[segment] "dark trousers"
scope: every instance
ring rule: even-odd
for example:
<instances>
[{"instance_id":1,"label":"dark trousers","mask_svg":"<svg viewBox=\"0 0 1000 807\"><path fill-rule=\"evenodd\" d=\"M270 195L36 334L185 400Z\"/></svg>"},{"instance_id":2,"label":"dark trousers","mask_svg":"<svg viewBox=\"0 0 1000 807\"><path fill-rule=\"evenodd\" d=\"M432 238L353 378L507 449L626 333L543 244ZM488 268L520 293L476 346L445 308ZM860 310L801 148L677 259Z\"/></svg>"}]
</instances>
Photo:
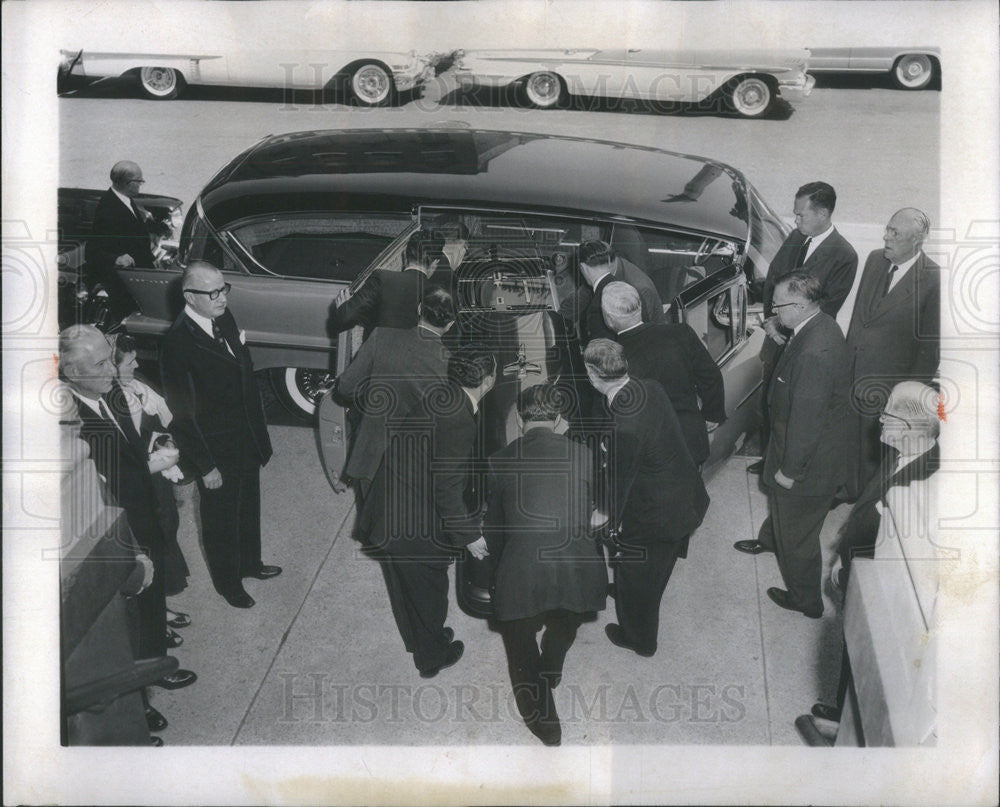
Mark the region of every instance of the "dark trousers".
<instances>
[{"instance_id":1,"label":"dark trousers","mask_svg":"<svg viewBox=\"0 0 1000 807\"><path fill-rule=\"evenodd\" d=\"M144 542L143 548L154 566L154 575L151 584L140 594L130 599L134 600L136 633L133 650L137 658L152 658L166 655L166 608L164 578L162 573L164 554L162 540Z\"/></svg>"},{"instance_id":2,"label":"dark trousers","mask_svg":"<svg viewBox=\"0 0 1000 807\"><path fill-rule=\"evenodd\" d=\"M261 567L261 559L259 462L250 448L251 441L248 435L235 445L227 446L225 451L216 451L215 456L223 481L221 487L209 491L199 477L200 507L203 540L208 568L216 590L223 594L242 590L242 578Z\"/></svg>"},{"instance_id":3,"label":"dark trousers","mask_svg":"<svg viewBox=\"0 0 1000 807\"><path fill-rule=\"evenodd\" d=\"M762 525L758 537L761 544L775 551L782 578L795 606L807 611L823 610L821 591L822 559L819 535L834 498L831 494L816 496L796 496L768 488L769 515Z\"/></svg>"},{"instance_id":4,"label":"dark trousers","mask_svg":"<svg viewBox=\"0 0 1000 807\"><path fill-rule=\"evenodd\" d=\"M497 622L507 654L509 675L519 712L526 722L537 720L558 720L551 695L551 684L554 679L561 676L566 655L575 640L583 615L562 609L555 609L535 617ZM536 634L540 629L544 630L541 639L541 648L536 641Z\"/></svg>"},{"instance_id":5,"label":"dark trousers","mask_svg":"<svg viewBox=\"0 0 1000 807\"><path fill-rule=\"evenodd\" d=\"M687 537L678 541L658 542L640 545L629 544L626 539L620 541L620 550L611 558L614 572L616 618L626 637L639 651L653 653L657 646L660 603L677 559L686 553Z\"/></svg>"},{"instance_id":6,"label":"dark trousers","mask_svg":"<svg viewBox=\"0 0 1000 807\"><path fill-rule=\"evenodd\" d=\"M448 561L422 561L405 558L395 558L384 553L380 559L395 620L407 651L412 653L415 666L422 671L433 669L444 661L449 643L443 632L448 608Z\"/></svg>"}]
</instances>

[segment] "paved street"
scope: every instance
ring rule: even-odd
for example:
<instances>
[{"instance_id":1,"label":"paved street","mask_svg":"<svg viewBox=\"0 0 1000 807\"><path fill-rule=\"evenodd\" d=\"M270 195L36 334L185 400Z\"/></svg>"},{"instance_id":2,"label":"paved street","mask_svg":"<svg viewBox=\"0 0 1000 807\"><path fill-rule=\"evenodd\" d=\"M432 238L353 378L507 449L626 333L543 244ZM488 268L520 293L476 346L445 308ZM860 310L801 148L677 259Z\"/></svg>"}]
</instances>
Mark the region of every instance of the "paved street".
<instances>
[{"instance_id":1,"label":"paved street","mask_svg":"<svg viewBox=\"0 0 1000 807\"><path fill-rule=\"evenodd\" d=\"M462 614L452 600L450 623L466 645L465 658L430 682L418 678L394 627L379 568L358 553L348 534L353 513L349 496L334 497L320 469L313 434L308 428L274 425L276 455L263 474L265 562L282 564L285 574L268 582L247 581L258 606L247 612L230 608L212 592L199 545L194 487L181 488L181 543L192 570L191 587L173 602L196 620L175 656L201 676L195 686L176 692L157 691L154 703L172 723L162 736L169 745L222 744L535 744L512 710L502 642L486 623ZM192 200L217 169L265 134L315 128L447 125L569 134L646 144L723 160L742 170L781 215L788 216L797 186L816 178L832 182L840 197L835 219L863 256L879 243L880 228L895 209L912 203L938 219L938 92L896 92L877 82L819 86L810 98L771 120L754 121L694 112L615 111L610 103L582 102L572 108L541 112L512 108L484 98L461 98L448 74L399 108L370 110L273 92L195 88L190 99L164 103L140 100L130 88L111 82L59 99L62 186L106 188L108 168L119 158L133 159L145 169L146 189ZM840 618L830 601L823 619L815 621L776 608L764 592L781 581L773 555L752 557L732 551L732 541L755 536L767 505L742 457L734 457L709 483L712 505L687 558L679 564L663 602L660 652L652 659L640 659L607 643L602 627L613 618L613 605L581 629L556 700L564 725L564 744L799 744L792 720L817 700L834 698L839 661ZM823 541L828 548L846 512L843 507L828 518Z\"/></svg>"}]
</instances>

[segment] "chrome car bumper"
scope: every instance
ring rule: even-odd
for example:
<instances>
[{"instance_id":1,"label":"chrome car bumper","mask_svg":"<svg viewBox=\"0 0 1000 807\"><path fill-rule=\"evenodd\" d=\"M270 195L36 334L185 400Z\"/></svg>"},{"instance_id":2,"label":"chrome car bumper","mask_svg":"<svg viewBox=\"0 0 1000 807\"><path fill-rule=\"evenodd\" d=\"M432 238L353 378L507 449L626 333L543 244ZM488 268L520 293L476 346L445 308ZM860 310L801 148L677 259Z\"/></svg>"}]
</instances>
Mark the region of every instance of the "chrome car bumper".
<instances>
[{"instance_id":1,"label":"chrome car bumper","mask_svg":"<svg viewBox=\"0 0 1000 807\"><path fill-rule=\"evenodd\" d=\"M397 90L405 91L420 87L424 85L434 77L434 67L429 62L422 60L411 67L401 70L393 69L393 77L395 84Z\"/></svg>"},{"instance_id":2,"label":"chrome car bumper","mask_svg":"<svg viewBox=\"0 0 1000 807\"><path fill-rule=\"evenodd\" d=\"M810 95L815 84L815 78L807 74L803 74L794 80L786 82L779 80L779 91L782 98L791 101L802 100Z\"/></svg>"}]
</instances>

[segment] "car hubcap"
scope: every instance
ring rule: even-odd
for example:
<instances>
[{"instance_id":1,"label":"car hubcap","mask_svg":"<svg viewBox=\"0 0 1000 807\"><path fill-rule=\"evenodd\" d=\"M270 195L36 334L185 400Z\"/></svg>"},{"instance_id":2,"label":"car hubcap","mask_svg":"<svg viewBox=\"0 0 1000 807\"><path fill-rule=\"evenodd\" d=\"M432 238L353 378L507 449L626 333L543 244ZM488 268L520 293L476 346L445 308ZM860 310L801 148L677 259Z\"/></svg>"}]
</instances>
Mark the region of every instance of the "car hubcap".
<instances>
[{"instance_id":1,"label":"car hubcap","mask_svg":"<svg viewBox=\"0 0 1000 807\"><path fill-rule=\"evenodd\" d=\"M176 83L174 71L168 68L152 67L142 68L141 75L143 84L152 92L159 94L164 94L170 92Z\"/></svg>"},{"instance_id":2,"label":"car hubcap","mask_svg":"<svg viewBox=\"0 0 1000 807\"><path fill-rule=\"evenodd\" d=\"M557 100L560 90L559 78L549 73L535 74L529 79L527 87L529 99L533 102L542 105L548 105L553 103Z\"/></svg>"},{"instance_id":3,"label":"car hubcap","mask_svg":"<svg viewBox=\"0 0 1000 807\"><path fill-rule=\"evenodd\" d=\"M287 368L285 377L288 394L296 405L305 412L310 414L314 412L319 399L332 380L330 373L323 371L300 368Z\"/></svg>"},{"instance_id":4,"label":"car hubcap","mask_svg":"<svg viewBox=\"0 0 1000 807\"><path fill-rule=\"evenodd\" d=\"M904 58L900 64L898 72L902 82L909 86L916 86L921 84L926 81L931 71L931 65L929 59L923 56L912 56Z\"/></svg>"},{"instance_id":5,"label":"car hubcap","mask_svg":"<svg viewBox=\"0 0 1000 807\"><path fill-rule=\"evenodd\" d=\"M743 82L737 87L733 95L734 105L741 114L756 114L761 112L768 104L770 100L770 91L764 82L758 79L751 79Z\"/></svg>"},{"instance_id":6,"label":"car hubcap","mask_svg":"<svg viewBox=\"0 0 1000 807\"><path fill-rule=\"evenodd\" d=\"M363 100L370 103L376 103L382 101L389 93L389 79L385 72L376 66L372 65L360 69L354 76L354 88L358 96Z\"/></svg>"}]
</instances>

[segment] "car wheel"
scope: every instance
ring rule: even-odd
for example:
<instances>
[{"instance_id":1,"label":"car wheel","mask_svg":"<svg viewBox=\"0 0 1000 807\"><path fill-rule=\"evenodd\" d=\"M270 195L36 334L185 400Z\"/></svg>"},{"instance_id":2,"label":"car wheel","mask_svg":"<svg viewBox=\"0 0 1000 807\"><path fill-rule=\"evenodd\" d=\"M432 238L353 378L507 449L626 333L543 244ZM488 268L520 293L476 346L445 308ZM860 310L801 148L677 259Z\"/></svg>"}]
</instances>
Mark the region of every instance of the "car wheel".
<instances>
[{"instance_id":1,"label":"car wheel","mask_svg":"<svg viewBox=\"0 0 1000 807\"><path fill-rule=\"evenodd\" d=\"M388 104L394 89L393 81L387 70L383 66L373 63L367 63L358 67L351 76L350 85L352 94L359 104L366 106L381 106Z\"/></svg>"},{"instance_id":2,"label":"car wheel","mask_svg":"<svg viewBox=\"0 0 1000 807\"><path fill-rule=\"evenodd\" d=\"M140 87L144 95L148 98L156 100L170 100L176 98L184 88L184 80L180 73L172 68L160 67L144 67L140 69L139 79Z\"/></svg>"},{"instance_id":3,"label":"car wheel","mask_svg":"<svg viewBox=\"0 0 1000 807\"><path fill-rule=\"evenodd\" d=\"M532 73L523 83L523 95L528 104L536 108L543 109L553 108L565 100L566 92L562 79L557 74L546 71Z\"/></svg>"},{"instance_id":4,"label":"car wheel","mask_svg":"<svg viewBox=\"0 0 1000 807\"><path fill-rule=\"evenodd\" d=\"M909 54L901 57L896 63L893 69L893 78L895 83L899 88L909 90L920 90L928 86L934 77L934 66L932 61L928 56Z\"/></svg>"},{"instance_id":5,"label":"car wheel","mask_svg":"<svg viewBox=\"0 0 1000 807\"><path fill-rule=\"evenodd\" d=\"M286 368L274 368L270 372L272 386L279 400L289 413L304 421L312 420L315 414L317 402L332 380L332 376L326 371L314 369L290 367Z\"/></svg>"},{"instance_id":6,"label":"car wheel","mask_svg":"<svg viewBox=\"0 0 1000 807\"><path fill-rule=\"evenodd\" d=\"M774 95L767 81L757 76L749 76L736 80L728 92L727 99L731 108L741 116L749 118L757 118L766 114L772 106Z\"/></svg>"}]
</instances>

